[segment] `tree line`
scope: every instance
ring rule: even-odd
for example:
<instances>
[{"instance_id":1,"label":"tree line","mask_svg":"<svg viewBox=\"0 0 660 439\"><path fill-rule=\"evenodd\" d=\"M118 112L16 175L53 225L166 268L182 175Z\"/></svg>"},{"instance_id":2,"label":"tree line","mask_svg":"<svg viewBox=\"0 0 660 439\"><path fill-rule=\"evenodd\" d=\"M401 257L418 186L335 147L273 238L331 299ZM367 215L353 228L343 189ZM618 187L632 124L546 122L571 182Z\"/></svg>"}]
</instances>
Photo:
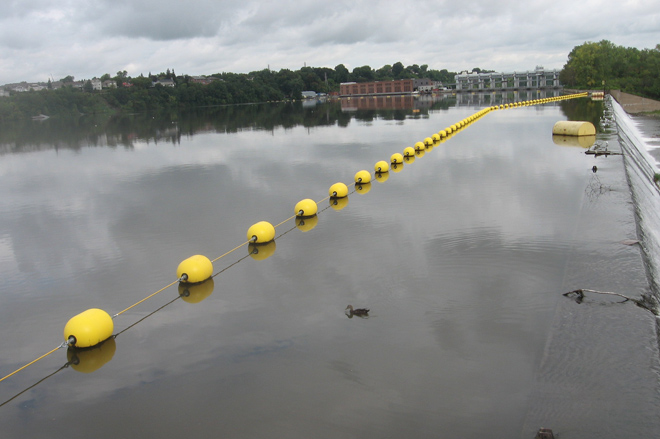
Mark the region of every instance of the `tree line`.
<instances>
[{"instance_id":1,"label":"tree line","mask_svg":"<svg viewBox=\"0 0 660 439\"><path fill-rule=\"evenodd\" d=\"M568 60L560 73L560 82L566 87L589 89L603 89L607 90L616 89L626 92L654 99L660 99L660 43L654 49L641 49L618 46L607 40L603 40L599 42L587 42L574 48L568 55Z\"/></svg>"},{"instance_id":2,"label":"tree line","mask_svg":"<svg viewBox=\"0 0 660 439\"><path fill-rule=\"evenodd\" d=\"M91 91L91 84L88 80L82 90L69 87L17 93L7 98L0 98L0 122L22 119L37 115L77 116L81 114L94 114L106 112L138 113L187 109L198 107L301 99L303 90L311 90L320 93L330 93L338 90L341 82L362 82L401 79L427 78L446 83L454 81L455 72L429 69L426 64L420 66L416 64L406 67L400 62L377 69L366 66L356 67L351 71L342 64L337 65L334 69L322 67L304 67L296 71L285 69L277 71L266 69L245 74L223 72L207 75L211 82L205 85L198 83L190 75L176 75L172 69L153 75L131 77L123 70L112 77L105 73L100 80L112 79L118 87L95 91ZM174 80L175 87L162 86L158 81L166 78ZM60 81L73 81L74 77L68 76Z\"/></svg>"}]
</instances>

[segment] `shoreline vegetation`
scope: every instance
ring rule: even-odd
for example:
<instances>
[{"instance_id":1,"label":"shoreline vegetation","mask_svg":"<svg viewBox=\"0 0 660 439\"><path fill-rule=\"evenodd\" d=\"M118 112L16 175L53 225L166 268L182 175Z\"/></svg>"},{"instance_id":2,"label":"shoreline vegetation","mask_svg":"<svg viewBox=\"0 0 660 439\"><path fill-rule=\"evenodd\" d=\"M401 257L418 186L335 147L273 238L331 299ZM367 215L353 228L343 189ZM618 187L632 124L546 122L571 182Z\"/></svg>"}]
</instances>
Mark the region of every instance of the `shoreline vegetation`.
<instances>
[{"instance_id":1,"label":"shoreline vegetation","mask_svg":"<svg viewBox=\"0 0 660 439\"><path fill-rule=\"evenodd\" d=\"M334 68L304 67L296 71L285 69L276 72L269 69L242 74L224 72L202 77L175 74L173 70L147 76L129 77L126 71L120 71L113 77L105 73L98 81L111 82L112 87L94 91L90 79L78 87L68 86L54 87L50 80L45 90L20 92L0 97L0 124L41 117L79 117L80 115L150 113L227 105L293 101L302 99L302 91L307 90L330 95L339 90L339 84L343 82L364 82L400 79L428 79L446 84L454 84L456 72L428 69L428 64L405 66L400 62L377 69L367 66L357 67L350 71L341 63ZM567 62L560 73L560 82L564 88L582 90L616 90L649 99L660 100L660 43L653 49L625 48L604 40L596 43L588 42L576 47L569 53ZM57 82L73 84L73 77L69 76ZM474 67L473 72L491 72Z\"/></svg>"},{"instance_id":2,"label":"shoreline vegetation","mask_svg":"<svg viewBox=\"0 0 660 439\"><path fill-rule=\"evenodd\" d=\"M304 67L297 71L283 69L277 72L266 69L245 74L229 73L218 73L203 77L194 77L187 75L178 75L168 69L165 73L130 78L124 70L113 77L108 74L101 76L100 81L112 80L115 86L93 91L91 81L87 81L82 88L65 87L15 93L7 97L0 97L0 123L28 119L39 115L65 117L77 116L84 114L120 113L124 114L187 110L195 108L227 105L293 101L302 99L302 92L308 90L328 94L338 91L341 82L361 82L425 78L444 83L453 82L455 73L444 70L432 70L426 65L404 67L401 61L375 70L368 66L357 67L351 72L342 63L333 68ZM74 78L70 76L58 82L72 83Z\"/></svg>"}]
</instances>

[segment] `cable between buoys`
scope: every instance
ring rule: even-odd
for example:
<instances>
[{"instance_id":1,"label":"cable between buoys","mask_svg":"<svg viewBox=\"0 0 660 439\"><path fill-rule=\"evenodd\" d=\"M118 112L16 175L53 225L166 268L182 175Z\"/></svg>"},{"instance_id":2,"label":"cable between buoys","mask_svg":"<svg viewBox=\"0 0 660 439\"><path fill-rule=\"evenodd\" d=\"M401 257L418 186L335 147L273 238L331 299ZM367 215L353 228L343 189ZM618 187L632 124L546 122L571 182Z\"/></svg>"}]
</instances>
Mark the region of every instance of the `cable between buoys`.
<instances>
[{"instance_id":1,"label":"cable between buoys","mask_svg":"<svg viewBox=\"0 0 660 439\"><path fill-rule=\"evenodd\" d=\"M43 355L32 361L28 363L20 368L1 378L0 377L0 382L6 379L23 370L33 364L50 355L61 348L67 345L65 344L67 343L62 343L62 344Z\"/></svg>"},{"instance_id":2,"label":"cable between buoys","mask_svg":"<svg viewBox=\"0 0 660 439\"><path fill-rule=\"evenodd\" d=\"M150 298L154 296L177 283L181 280L177 279L166 286L153 293L125 309L112 316L113 318L118 316L138 305L144 302Z\"/></svg>"}]
</instances>

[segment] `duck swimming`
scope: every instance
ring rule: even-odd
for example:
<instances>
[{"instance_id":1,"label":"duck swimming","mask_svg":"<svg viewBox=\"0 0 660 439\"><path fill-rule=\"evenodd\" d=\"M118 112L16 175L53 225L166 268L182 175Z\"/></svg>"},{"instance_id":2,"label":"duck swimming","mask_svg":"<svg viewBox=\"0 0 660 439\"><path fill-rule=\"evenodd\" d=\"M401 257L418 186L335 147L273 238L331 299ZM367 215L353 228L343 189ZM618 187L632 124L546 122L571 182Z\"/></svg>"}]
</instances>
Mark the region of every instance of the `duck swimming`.
<instances>
[{"instance_id":1,"label":"duck swimming","mask_svg":"<svg viewBox=\"0 0 660 439\"><path fill-rule=\"evenodd\" d=\"M368 313L369 313L370 309L362 308L354 309L352 305L348 305L345 310L347 317L352 318L353 316L357 316L362 318L369 317Z\"/></svg>"}]
</instances>

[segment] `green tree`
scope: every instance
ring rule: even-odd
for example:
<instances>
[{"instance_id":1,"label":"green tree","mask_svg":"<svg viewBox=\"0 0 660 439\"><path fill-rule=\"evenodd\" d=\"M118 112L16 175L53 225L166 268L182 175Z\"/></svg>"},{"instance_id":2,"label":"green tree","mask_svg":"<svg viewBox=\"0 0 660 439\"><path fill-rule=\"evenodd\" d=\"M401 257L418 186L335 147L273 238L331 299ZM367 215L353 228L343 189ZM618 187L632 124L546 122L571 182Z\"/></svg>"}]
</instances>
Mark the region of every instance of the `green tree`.
<instances>
[{"instance_id":1,"label":"green tree","mask_svg":"<svg viewBox=\"0 0 660 439\"><path fill-rule=\"evenodd\" d=\"M401 74L403 73L405 69L404 65L400 62L396 62L392 67L392 72L393 76L396 80L401 78Z\"/></svg>"}]
</instances>

